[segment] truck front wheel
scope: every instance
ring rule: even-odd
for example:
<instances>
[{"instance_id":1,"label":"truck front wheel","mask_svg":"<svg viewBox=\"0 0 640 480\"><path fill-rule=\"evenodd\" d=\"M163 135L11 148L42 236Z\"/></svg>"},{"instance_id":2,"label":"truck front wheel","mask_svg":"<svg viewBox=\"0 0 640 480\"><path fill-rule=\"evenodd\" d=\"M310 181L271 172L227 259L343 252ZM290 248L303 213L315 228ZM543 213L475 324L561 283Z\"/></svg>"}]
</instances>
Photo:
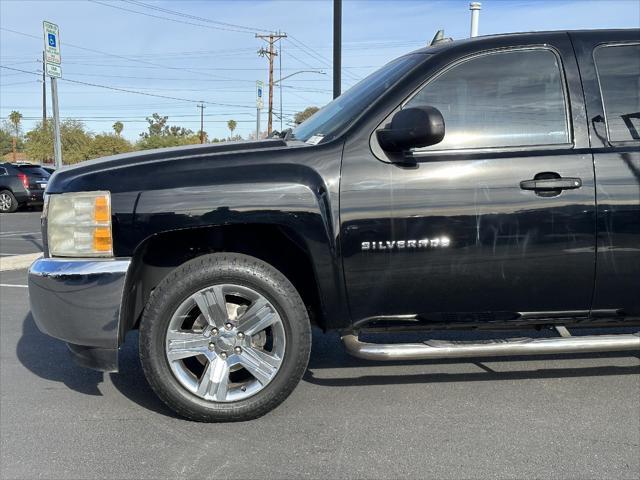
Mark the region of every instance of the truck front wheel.
<instances>
[{"instance_id":1,"label":"truck front wheel","mask_svg":"<svg viewBox=\"0 0 640 480\"><path fill-rule=\"evenodd\" d=\"M247 255L228 253L217 253L196 258L175 269L154 290L146 306L140 325L140 358L146 377L154 391L175 412L192 420L214 422L247 420L263 415L283 402L298 383L307 367L311 343L310 324L306 309L297 291L287 278L269 264Z\"/></svg>"}]
</instances>

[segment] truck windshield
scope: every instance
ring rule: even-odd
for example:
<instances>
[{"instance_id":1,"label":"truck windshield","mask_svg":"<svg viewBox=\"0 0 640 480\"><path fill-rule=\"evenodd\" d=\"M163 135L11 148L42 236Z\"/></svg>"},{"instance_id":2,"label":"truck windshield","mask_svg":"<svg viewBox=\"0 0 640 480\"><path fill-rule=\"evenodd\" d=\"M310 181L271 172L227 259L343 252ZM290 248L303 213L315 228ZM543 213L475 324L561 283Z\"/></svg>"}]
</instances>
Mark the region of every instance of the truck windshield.
<instances>
[{"instance_id":1,"label":"truck windshield","mask_svg":"<svg viewBox=\"0 0 640 480\"><path fill-rule=\"evenodd\" d=\"M293 130L292 136L297 140L315 144L332 138L346 127L353 121L390 87L415 66L425 58L425 54L411 54L396 59L370 75L358 83L346 92L328 104Z\"/></svg>"}]
</instances>

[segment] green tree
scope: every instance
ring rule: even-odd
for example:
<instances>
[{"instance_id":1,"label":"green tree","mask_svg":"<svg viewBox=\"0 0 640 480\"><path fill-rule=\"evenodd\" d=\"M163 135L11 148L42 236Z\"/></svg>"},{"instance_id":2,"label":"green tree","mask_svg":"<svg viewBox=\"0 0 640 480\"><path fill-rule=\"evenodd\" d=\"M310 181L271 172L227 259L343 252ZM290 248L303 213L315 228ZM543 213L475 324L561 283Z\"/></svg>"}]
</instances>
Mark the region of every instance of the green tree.
<instances>
[{"instance_id":1,"label":"green tree","mask_svg":"<svg viewBox=\"0 0 640 480\"><path fill-rule=\"evenodd\" d=\"M9 121L4 121L0 127L0 156L3 156L8 153L12 152L13 148L13 140L14 138L12 134L13 129ZM16 144L16 151L23 151L24 147L24 143L22 137L18 137Z\"/></svg>"},{"instance_id":2,"label":"green tree","mask_svg":"<svg viewBox=\"0 0 640 480\"><path fill-rule=\"evenodd\" d=\"M294 122L297 126L298 125L302 123L314 114L319 110L319 108L314 106L311 106L306 108L302 111L295 114L294 118Z\"/></svg>"},{"instance_id":3,"label":"green tree","mask_svg":"<svg viewBox=\"0 0 640 480\"><path fill-rule=\"evenodd\" d=\"M169 126L167 126L168 116L161 116L157 113L153 113L151 117L147 117L146 120L149 123L148 128L148 132L144 132L139 135L143 138L147 138L152 136L156 136L167 135Z\"/></svg>"},{"instance_id":4,"label":"green tree","mask_svg":"<svg viewBox=\"0 0 640 480\"><path fill-rule=\"evenodd\" d=\"M84 124L77 120L69 119L61 122L61 136L63 164L71 164L86 160L90 158L90 151L93 140L93 135L85 130ZM26 139L25 149L30 159L46 162L53 158L53 126L51 121L44 124L40 121L33 129L26 134Z\"/></svg>"},{"instance_id":5,"label":"green tree","mask_svg":"<svg viewBox=\"0 0 640 480\"><path fill-rule=\"evenodd\" d=\"M122 122L118 121L116 121L113 125L112 127L114 131L117 136L120 136L123 130L124 126Z\"/></svg>"},{"instance_id":6,"label":"green tree","mask_svg":"<svg viewBox=\"0 0 640 480\"><path fill-rule=\"evenodd\" d=\"M151 117L147 117L148 127L148 131L141 134L139 140L136 144L137 149L152 149L200 143L199 134L195 134L192 130L180 126L168 125L168 116L162 116L155 112Z\"/></svg>"},{"instance_id":7,"label":"green tree","mask_svg":"<svg viewBox=\"0 0 640 480\"><path fill-rule=\"evenodd\" d=\"M89 147L88 154L89 158L95 158L129 152L133 150L131 143L117 134L95 134Z\"/></svg>"},{"instance_id":8,"label":"green tree","mask_svg":"<svg viewBox=\"0 0 640 480\"><path fill-rule=\"evenodd\" d=\"M228 129L230 130L231 137L233 137L233 133L237 126L237 122L234 120L232 119L227 122Z\"/></svg>"},{"instance_id":9,"label":"green tree","mask_svg":"<svg viewBox=\"0 0 640 480\"><path fill-rule=\"evenodd\" d=\"M12 144L13 160L15 163L16 159L17 143L20 136L20 124L23 117L21 113L17 111L12 111L9 115L9 120L12 126L12 130L13 138Z\"/></svg>"}]
</instances>

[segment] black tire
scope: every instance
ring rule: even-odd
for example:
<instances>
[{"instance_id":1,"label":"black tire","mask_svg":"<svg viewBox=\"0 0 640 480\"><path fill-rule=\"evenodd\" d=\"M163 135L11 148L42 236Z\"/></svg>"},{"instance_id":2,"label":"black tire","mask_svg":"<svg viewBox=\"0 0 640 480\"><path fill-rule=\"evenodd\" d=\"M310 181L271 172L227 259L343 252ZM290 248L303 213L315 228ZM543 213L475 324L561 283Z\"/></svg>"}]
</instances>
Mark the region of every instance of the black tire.
<instances>
[{"instance_id":1,"label":"black tire","mask_svg":"<svg viewBox=\"0 0 640 480\"><path fill-rule=\"evenodd\" d=\"M153 390L176 413L191 420L207 422L226 422L250 420L263 415L272 410L285 400L300 381L307 367L311 345L311 328L305 305L294 287L284 275L270 265L256 258L241 254L229 253L216 253L195 258L176 268L153 290L141 319L139 341L141 362L146 377ZM194 293L209 286L223 283L232 283L248 287L260 293L275 307L282 320L287 344L280 368L273 379L260 391L248 398L232 402L218 402L208 401L195 395L182 386L174 376L165 354L165 336L173 313L184 300Z\"/></svg>"},{"instance_id":2,"label":"black tire","mask_svg":"<svg viewBox=\"0 0 640 480\"><path fill-rule=\"evenodd\" d=\"M7 190L0 191L0 196L3 196L9 200L9 205L7 209L5 202L0 202L0 212L5 213L10 213L14 212L18 209L19 205L15 197L11 191Z\"/></svg>"}]
</instances>

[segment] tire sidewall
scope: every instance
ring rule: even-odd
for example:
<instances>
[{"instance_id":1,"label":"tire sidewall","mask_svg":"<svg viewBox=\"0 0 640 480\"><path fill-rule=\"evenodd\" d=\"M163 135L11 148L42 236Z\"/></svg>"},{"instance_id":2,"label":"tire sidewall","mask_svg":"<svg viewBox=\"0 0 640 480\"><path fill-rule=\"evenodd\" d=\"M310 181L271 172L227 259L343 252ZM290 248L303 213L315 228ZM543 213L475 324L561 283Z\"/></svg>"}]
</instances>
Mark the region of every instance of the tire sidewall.
<instances>
[{"instance_id":1,"label":"tire sidewall","mask_svg":"<svg viewBox=\"0 0 640 480\"><path fill-rule=\"evenodd\" d=\"M308 361L311 338L309 321L303 304L293 286L281 273L263 262L243 255L245 261L236 261L239 256L212 254L204 258L195 259L180 267L165 279L152 295L140 326L140 355L147 378L152 387L166 403L180 413L194 419L213 420L230 420L254 418L274 408L286 398L304 372ZM275 377L267 386L249 398L233 402L222 402L216 403L202 399L189 391L179 383L172 371L165 353L165 337L171 317L181 303L194 293L210 286L223 283L234 284L250 288L261 294L274 306L281 318L285 333L286 346L283 360ZM187 269L186 275L179 277ZM200 264L202 268L192 264Z\"/></svg>"}]
</instances>

